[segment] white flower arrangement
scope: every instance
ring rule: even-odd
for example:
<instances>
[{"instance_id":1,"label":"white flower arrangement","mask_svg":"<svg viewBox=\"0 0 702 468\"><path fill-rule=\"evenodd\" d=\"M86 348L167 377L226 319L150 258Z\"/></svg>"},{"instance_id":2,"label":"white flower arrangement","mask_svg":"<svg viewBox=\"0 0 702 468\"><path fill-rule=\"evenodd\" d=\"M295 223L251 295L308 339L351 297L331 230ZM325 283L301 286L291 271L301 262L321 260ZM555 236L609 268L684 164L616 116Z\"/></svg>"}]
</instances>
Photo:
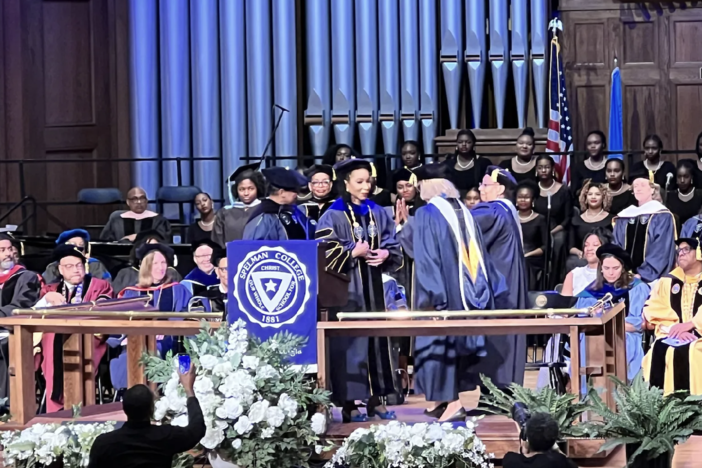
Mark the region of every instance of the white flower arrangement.
<instances>
[{"instance_id":1,"label":"white flower arrangement","mask_svg":"<svg viewBox=\"0 0 702 468\"><path fill-rule=\"evenodd\" d=\"M493 464L488 461L495 455L486 453L485 447L475 433L475 420L466 422L466 427L455 427L450 423L419 423L410 425L396 421L383 425L372 425L370 429L360 428L351 433L324 468L337 468L343 466L354 468L364 467L385 468L419 468L460 466L467 468L493 468Z\"/></svg>"},{"instance_id":2,"label":"white flower arrangement","mask_svg":"<svg viewBox=\"0 0 702 468\"><path fill-rule=\"evenodd\" d=\"M40 465L48 466L55 462L61 461L64 468L76 468L88 466L90 450L96 438L100 435L114 430L114 422L81 424L72 423L62 424L35 424L22 431L5 431L0 437L0 442L4 448L3 455L4 466L12 466L16 468L22 468Z\"/></svg>"},{"instance_id":3,"label":"white flower arrangement","mask_svg":"<svg viewBox=\"0 0 702 468\"><path fill-rule=\"evenodd\" d=\"M244 322L240 320L229 326L223 326L213 332L205 321L200 334L185 341L186 349L197 369L194 391L202 410L207 429L200 443L208 454L216 453L220 458L240 466L288 466L307 467L309 456L315 448L324 425L318 420L325 415L319 414L309 421L306 410L311 404L326 409L329 403L328 392L315 388L313 382L305 379L303 371L293 367L288 358L304 343L304 338L281 332L263 343L248 335ZM186 397L176 371L178 359L168 355L165 361L156 356L145 356L143 360L148 380L162 384L164 396L155 403L155 420L174 425L187 425ZM191 457L182 461L176 466L192 466L194 461Z\"/></svg>"}]
</instances>

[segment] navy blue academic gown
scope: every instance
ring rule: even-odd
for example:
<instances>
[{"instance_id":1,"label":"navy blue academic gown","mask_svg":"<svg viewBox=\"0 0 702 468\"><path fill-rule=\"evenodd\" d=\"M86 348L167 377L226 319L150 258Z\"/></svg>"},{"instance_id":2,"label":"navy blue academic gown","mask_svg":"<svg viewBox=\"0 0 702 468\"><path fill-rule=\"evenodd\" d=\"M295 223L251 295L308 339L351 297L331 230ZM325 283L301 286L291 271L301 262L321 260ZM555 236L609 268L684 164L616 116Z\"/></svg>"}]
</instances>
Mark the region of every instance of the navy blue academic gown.
<instances>
[{"instance_id":1,"label":"navy blue academic gown","mask_svg":"<svg viewBox=\"0 0 702 468\"><path fill-rule=\"evenodd\" d=\"M244 229L243 240L268 240L273 241L296 240L307 240L314 239L314 226L296 205L281 205L269 199L264 199L252 212Z\"/></svg>"},{"instance_id":2,"label":"navy blue academic gown","mask_svg":"<svg viewBox=\"0 0 702 468\"><path fill-rule=\"evenodd\" d=\"M315 238L329 244L326 254L328 268L348 275L350 280L348 302L340 311L353 312L368 311L379 312L387 310L381 273L392 273L401 266L402 256L399 244L396 239L394 222L384 208L369 200L358 206L349 204L338 198L318 221ZM394 392L394 375L388 338L350 337L336 337L329 342L332 392L334 401L340 403L347 401L367 399L371 396L383 396ZM387 249L390 256L378 267L369 266L363 258L353 258L352 253L356 243L352 222L354 218L363 231L362 238L369 243L371 249ZM368 234L371 220L377 231L373 237Z\"/></svg>"},{"instance_id":3,"label":"navy blue academic gown","mask_svg":"<svg viewBox=\"0 0 702 468\"><path fill-rule=\"evenodd\" d=\"M527 283L528 277L522 245L521 232L513 205L507 200L497 200L478 204L471 210L471 214L479 227L482 234L484 246L497 271L502 274L509 289L508 293L495 297L495 309L527 309L528 288ZM522 385L526 360L526 335L486 336L486 356L470 371L486 374L500 388L506 387L513 382Z\"/></svg>"},{"instance_id":4,"label":"navy blue academic gown","mask_svg":"<svg viewBox=\"0 0 702 468\"><path fill-rule=\"evenodd\" d=\"M418 209L412 223L415 272L419 280L415 286L415 298L419 310L494 310L495 297L507 293L507 288L504 278L495 268L484 247L483 239L468 210L457 200L436 199ZM485 336L422 336L415 339L415 389L417 393L424 394L427 401L452 401L457 399L460 392L474 390L479 382L479 375L469 372L470 366L481 359L486 358Z\"/></svg>"},{"instance_id":5,"label":"navy blue academic gown","mask_svg":"<svg viewBox=\"0 0 702 468\"><path fill-rule=\"evenodd\" d=\"M219 284L219 279L216 274L215 270L208 274L196 267L190 272L185 277L180 283L187 288L193 296L199 296L203 295L209 286L213 286Z\"/></svg>"}]
</instances>

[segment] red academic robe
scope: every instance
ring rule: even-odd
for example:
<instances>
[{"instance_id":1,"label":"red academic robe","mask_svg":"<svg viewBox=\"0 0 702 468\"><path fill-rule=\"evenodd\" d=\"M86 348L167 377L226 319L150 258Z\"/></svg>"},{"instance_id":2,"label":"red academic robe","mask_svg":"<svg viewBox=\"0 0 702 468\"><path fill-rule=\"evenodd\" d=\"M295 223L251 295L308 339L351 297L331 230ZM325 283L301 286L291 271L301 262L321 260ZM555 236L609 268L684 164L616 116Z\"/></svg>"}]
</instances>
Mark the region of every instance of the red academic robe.
<instances>
[{"instance_id":1,"label":"red academic robe","mask_svg":"<svg viewBox=\"0 0 702 468\"><path fill-rule=\"evenodd\" d=\"M67 335L58 335L59 339L55 339L57 335L50 333L45 333L42 338L41 344L43 359L41 366L46 382L46 408L48 414L63 409L63 343ZM77 302L75 297L76 289L73 290L72 295L67 302L71 303L82 303L114 298L114 294L110 282L86 275L83 283L82 298ZM95 336L93 352L93 369L96 370L106 350L106 343L101 339ZM62 279L58 282L47 285L42 288L41 297L50 292L59 292L66 296L68 292Z\"/></svg>"}]
</instances>

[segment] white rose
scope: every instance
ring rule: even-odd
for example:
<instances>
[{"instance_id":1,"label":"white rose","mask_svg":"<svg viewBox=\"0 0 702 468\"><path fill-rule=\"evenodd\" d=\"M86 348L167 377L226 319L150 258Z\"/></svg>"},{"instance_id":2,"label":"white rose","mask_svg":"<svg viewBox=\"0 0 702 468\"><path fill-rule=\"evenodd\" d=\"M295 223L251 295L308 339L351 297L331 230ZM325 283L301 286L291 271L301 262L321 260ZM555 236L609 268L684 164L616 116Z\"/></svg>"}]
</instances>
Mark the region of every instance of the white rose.
<instances>
[{"instance_id":1,"label":"white rose","mask_svg":"<svg viewBox=\"0 0 702 468\"><path fill-rule=\"evenodd\" d=\"M239 417L243 412L243 408L238 399L233 398L225 399L224 404L216 409L216 414L219 418L224 419L235 419Z\"/></svg>"},{"instance_id":2,"label":"white rose","mask_svg":"<svg viewBox=\"0 0 702 468\"><path fill-rule=\"evenodd\" d=\"M214 385L211 379L207 377L203 376L198 376L194 384L193 388L196 395L208 393L214 389Z\"/></svg>"},{"instance_id":3,"label":"white rose","mask_svg":"<svg viewBox=\"0 0 702 468\"><path fill-rule=\"evenodd\" d=\"M278 427L282 425L285 419L285 414L282 409L276 406L271 407L267 408L265 416L266 421L270 427Z\"/></svg>"},{"instance_id":4,"label":"white rose","mask_svg":"<svg viewBox=\"0 0 702 468\"><path fill-rule=\"evenodd\" d=\"M187 427L188 423L188 416L189 415L185 414L177 417L172 420L171 423L172 426L185 427Z\"/></svg>"},{"instance_id":5,"label":"white rose","mask_svg":"<svg viewBox=\"0 0 702 468\"><path fill-rule=\"evenodd\" d=\"M253 429L253 425L247 416L243 415L237 421L234 426L235 431L239 434L242 435L247 433Z\"/></svg>"},{"instance_id":6,"label":"white rose","mask_svg":"<svg viewBox=\"0 0 702 468\"><path fill-rule=\"evenodd\" d=\"M263 421L266 415L266 412L270 404L267 400L263 400L254 403L251 406L248 413L248 416L251 422L255 424Z\"/></svg>"},{"instance_id":7,"label":"white rose","mask_svg":"<svg viewBox=\"0 0 702 468\"><path fill-rule=\"evenodd\" d=\"M155 405L154 416L155 421L161 421L165 416L168 409L169 404L167 399L163 398L157 401Z\"/></svg>"},{"instance_id":8,"label":"white rose","mask_svg":"<svg viewBox=\"0 0 702 468\"><path fill-rule=\"evenodd\" d=\"M211 450L216 448L225 438L223 430L215 428L208 427L206 431L205 437L202 438L200 442L204 447Z\"/></svg>"},{"instance_id":9,"label":"white rose","mask_svg":"<svg viewBox=\"0 0 702 468\"><path fill-rule=\"evenodd\" d=\"M210 370L214 368L219 362L219 359L215 356L208 354L200 357L199 359L201 367L206 370Z\"/></svg>"},{"instance_id":10,"label":"white rose","mask_svg":"<svg viewBox=\"0 0 702 468\"><path fill-rule=\"evenodd\" d=\"M268 428L264 428L261 432L261 438L264 439L272 437L274 433L274 429L271 427L266 427Z\"/></svg>"},{"instance_id":11,"label":"white rose","mask_svg":"<svg viewBox=\"0 0 702 468\"><path fill-rule=\"evenodd\" d=\"M237 438L232 441L232 445L233 449L237 450L241 447L242 443L242 440L238 438Z\"/></svg>"},{"instance_id":12,"label":"white rose","mask_svg":"<svg viewBox=\"0 0 702 468\"><path fill-rule=\"evenodd\" d=\"M233 369L230 361L225 361L215 365L213 369L213 375L220 377L225 377L233 372Z\"/></svg>"},{"instance_id":13,"label":"white rose","mask_svg":"<svg viewBox=\"0 0 702 468\"><path fill-rule=\"evenodd\" d=\"M315 453L320 455L323 450L323 446L321 445L315 445Z\"/></svg>"},{"instance_id":14,"label":"white rose","mask_svg":"<svg viewBox=\"0 0 702 468\"><path fill-rule=\"evenodd\" d=\"M297 415L298 403L292 398L285 393L280 396L277 407L278 405L288 417L293 418Z\"/></svg>"},{"instance_id":15,"label":"white rose","mask_svg":"<svg viewBox=\"0 0 702 468\"><path fill-rule=\"evenodd\" d=\"M326 416L321 413L315 413L311 419L311 428L315 434L320 435L326 433L327 427L327 423ZM357 432L357 429L352 435Z\"/></svg>"},{"instance_id":16,"label":"white rose","mask_svg":"<svg viewBox=\"0 0 702 468\"><path fill-rule=\"evenodd\" d=\"M278 371L271 366L266 364L258 368L256 374L256 378L261 379L266 379L278 377Z\"/></svg>"},{"instance_id":17,"label":"white rose","mask_svg":"<svg viewBox=\"0 0 702 468\"><path fill-rule=\"evenodd\" d=\"M252 356L244 356L242 360L242 364L245 369L255 370L258 366L260 361L258 357Z\"/></svg>"}]
</instances>

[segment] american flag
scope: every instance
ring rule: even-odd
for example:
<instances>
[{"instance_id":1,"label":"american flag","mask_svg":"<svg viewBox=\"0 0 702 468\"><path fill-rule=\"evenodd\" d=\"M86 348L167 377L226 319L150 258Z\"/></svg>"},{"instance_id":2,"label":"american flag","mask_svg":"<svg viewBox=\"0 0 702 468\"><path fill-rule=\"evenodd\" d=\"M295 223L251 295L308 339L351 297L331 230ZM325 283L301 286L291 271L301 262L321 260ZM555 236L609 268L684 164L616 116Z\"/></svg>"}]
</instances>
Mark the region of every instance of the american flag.
<instances>
[{"instance_id":1,"label":"american flag","mask_svg":"<svg viewBox=\"0 0 702 468\"><path fill-rule=\"evenodd\" d=\"M558 30L562 30L561 20L553 19L550 24L552 35L550 54L550 93L549 104L550 112L546 150L548 152L572 151L573 147L572 130L572 123L569 115L565 76L563 71L558 34ZM570 178L570 156L553 155L553 159L556 163L556 171L562 183L567 184Z\"/></svg>"}]
</instances>

